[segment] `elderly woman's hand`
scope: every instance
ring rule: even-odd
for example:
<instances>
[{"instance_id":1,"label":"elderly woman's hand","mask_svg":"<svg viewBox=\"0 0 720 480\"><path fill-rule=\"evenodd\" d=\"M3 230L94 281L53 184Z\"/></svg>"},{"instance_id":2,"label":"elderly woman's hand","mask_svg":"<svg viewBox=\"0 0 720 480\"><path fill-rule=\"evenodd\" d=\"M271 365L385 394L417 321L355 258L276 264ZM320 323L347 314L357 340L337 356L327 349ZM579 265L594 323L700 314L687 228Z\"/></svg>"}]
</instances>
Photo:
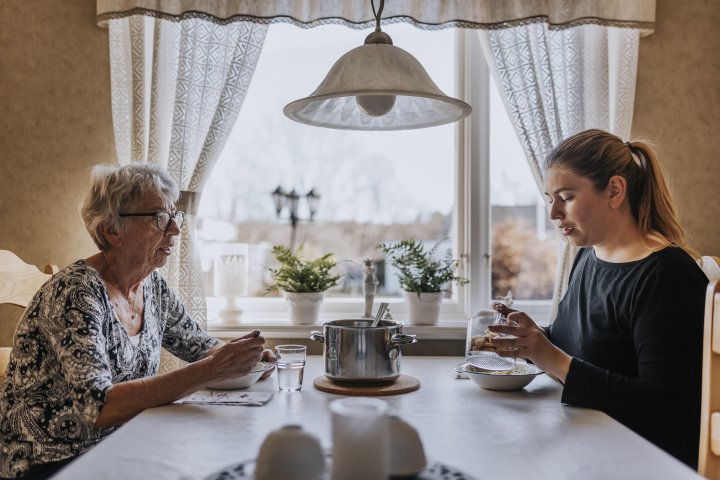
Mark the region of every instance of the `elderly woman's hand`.
<instances>
[{"instance_id":1,"label":"elderly woman's hand","mask_svg":"<svg viewBox=\"0 0 720 480\"><path fill-rule=\"evenodd\" d=\"M241 376L249 374L255 364L265 357L265 351L263 347L265 340L257 329L251 333L222 345L210 354L208 359L211 364L213 381L237 376Z\"/></svg>"},{"instance_id":2,"label":"elderly woman's hand","mask_svg":"<svg viewBox=\"0 0 720 480\"><path fill-rule=\"evenodd\" d=\"M492 332L511 335L516 338L494 338L492 343L498 346L498 354L505 356L514 356L529 359L543 370L564 382L568 372L572 358L554 345L547 337L544 331L538 327L526 313L514 310L502 304L494 304L493 308L507 317L509 322L515 325L492 325L488 327Z\"/></svg>"},{"instance_id":3,"label":"elderly woman's hand","mask_svg":"<svg viewBox=\"0 0 720 480\"><path fill-rule=\"evenodd\" d=\"M262 354L262 361L269 362L273 364L277 364L277 359L274 354L272 350L268 349L265 349ZM274 372L274 368L264 373L261 377L262 380L268 377Z\"/></svg>"}]
</instances>

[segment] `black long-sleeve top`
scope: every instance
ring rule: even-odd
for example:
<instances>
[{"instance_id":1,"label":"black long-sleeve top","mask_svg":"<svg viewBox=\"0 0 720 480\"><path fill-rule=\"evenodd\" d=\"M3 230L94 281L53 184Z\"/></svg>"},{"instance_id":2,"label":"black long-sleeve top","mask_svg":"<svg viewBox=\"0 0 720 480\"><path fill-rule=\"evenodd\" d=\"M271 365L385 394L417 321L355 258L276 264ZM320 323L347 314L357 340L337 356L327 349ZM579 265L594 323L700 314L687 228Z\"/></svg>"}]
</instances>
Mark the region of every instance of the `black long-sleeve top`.
<instances>
[{"instance_id":1,"label":"black long-sleeve top","mask_svg":"<svg viewBox=\"0 0 720 480\"><path fill-rule=\"evenodd\" d=\"M680 248L668 247L641 260L627 263L608 263L597 258L592 248L581 249L574 262L568 289L559 306L557 315L548 332L550 340L573 358L565 383L562 399L565 404L596 409L606 413L693 468L697 466L699 438L704 300L707 278L691 257Z\"/></svg>"}]
</instances>

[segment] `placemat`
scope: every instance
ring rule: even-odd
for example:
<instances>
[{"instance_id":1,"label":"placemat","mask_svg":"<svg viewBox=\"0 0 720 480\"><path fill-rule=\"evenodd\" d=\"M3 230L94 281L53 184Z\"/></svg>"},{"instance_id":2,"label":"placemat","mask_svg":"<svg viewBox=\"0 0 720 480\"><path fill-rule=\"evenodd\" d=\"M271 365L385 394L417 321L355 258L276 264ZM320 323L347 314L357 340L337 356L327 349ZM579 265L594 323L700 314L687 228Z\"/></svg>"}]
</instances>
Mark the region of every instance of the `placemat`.
<instances>
[{"instance_id":1,"label":"placemat","mask_svg":"<svg viewBox=\"0 0 720 480\"><path fill-rule=\"evenodd\" d=\"M246 406L261 406L267 403L273 396L273 392L262 392L254 391L248 392L228 390L221 391L209 390L201 390L174 402L180 404L198 404Z\"/></svg>"},{"instance_id":2,"label":"placemat","mask_svg":"<svg viewBox=\"0 0 720 480\"><path fill-rule=\"evenodd\" d=\"M420 388L420 381L413 377L408 375L401 375L392 384L378 385L346 385L336 384L323 375L314 379L313 384L316 389L329 393L351 396L388 396L406 393L414 391Z\"/></svg>"}]
</instances>

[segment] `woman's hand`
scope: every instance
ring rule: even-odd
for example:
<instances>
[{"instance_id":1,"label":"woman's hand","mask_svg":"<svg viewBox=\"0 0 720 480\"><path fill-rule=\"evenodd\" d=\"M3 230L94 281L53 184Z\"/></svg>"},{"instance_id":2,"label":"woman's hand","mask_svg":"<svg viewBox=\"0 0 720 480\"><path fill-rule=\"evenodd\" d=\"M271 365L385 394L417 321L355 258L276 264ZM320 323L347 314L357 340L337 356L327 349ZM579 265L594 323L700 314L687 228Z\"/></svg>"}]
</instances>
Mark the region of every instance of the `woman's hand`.
<instances>
[{"instance_id":1,"label":"woman's hand","mask_svg":"<svg viewBox=\"0 0 720 480\"><path fill-rule=\"evenodd\" d=\"M526 313L514 310L502 304L496 303L493 308L507 317L509 322L516 325L492 325L488 327L490 331L497 333L511 335L517 338L493 338L493 342L498 348L498 354L502 356L514 356L528 359L549 374L564 382L567 376L572 358L550 342L544 331L540 329Z\"/></svg>"},{"instance_id":2,"label":"woman's hand","mask_svg":"<svg viewBox=\"0 0 720 480\"><path fill-rule=\"evenodd\" d=\"M260 330L255 330L249 334L231 341L220 346L210 354L208 358L212 377L210 381L220 380L232 377L241 376L249 374L255 364L265 358L267 350L262 349L266 340L260 335ZM274 359L274 356L268 358Z\"/></svg>"},{"instance_id":3,"label":"woman's hand","mask_svg":"<svg viewBox=\"0 0 720 480\"><path fill-rule=\"evenodd\" d=\"M269 362L273 364L277 364L277 360L272 350L266 348L262 353L262 357L261 361ZM268 377L274 372L274 368L269 370L262 375L260 379L264 379Z\"/></svg>"}]
</instances>

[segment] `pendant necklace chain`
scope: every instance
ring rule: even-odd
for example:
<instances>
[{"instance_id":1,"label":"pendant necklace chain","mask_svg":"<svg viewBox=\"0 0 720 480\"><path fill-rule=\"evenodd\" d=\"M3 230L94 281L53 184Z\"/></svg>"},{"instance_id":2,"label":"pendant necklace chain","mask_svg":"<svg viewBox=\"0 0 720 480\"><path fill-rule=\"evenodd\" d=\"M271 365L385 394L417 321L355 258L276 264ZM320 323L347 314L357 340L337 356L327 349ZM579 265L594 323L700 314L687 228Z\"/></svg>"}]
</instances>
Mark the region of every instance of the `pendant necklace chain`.
<instances>
[{"instance_id":1,"label":"pendant necklace chain","mask_svg":"<svg viewBox=\"0 0 720 480\"><path fill-rule=\"evenodd\" d=\"M119 282L116 276L112 270L104 252L102 252L103 260L105 264L105 270L112 275L112 278L115 284L115 288L125 300L130 309L131 316L131 320L134 322L138 316L137 311L137 293L134 297L134 301L131 301L129 295L125 295L119 288ZM115 300L111 298L111 300L115 305L118 310L120 310L120 306L118 304Z\"/></svg>"}]
</instances>

